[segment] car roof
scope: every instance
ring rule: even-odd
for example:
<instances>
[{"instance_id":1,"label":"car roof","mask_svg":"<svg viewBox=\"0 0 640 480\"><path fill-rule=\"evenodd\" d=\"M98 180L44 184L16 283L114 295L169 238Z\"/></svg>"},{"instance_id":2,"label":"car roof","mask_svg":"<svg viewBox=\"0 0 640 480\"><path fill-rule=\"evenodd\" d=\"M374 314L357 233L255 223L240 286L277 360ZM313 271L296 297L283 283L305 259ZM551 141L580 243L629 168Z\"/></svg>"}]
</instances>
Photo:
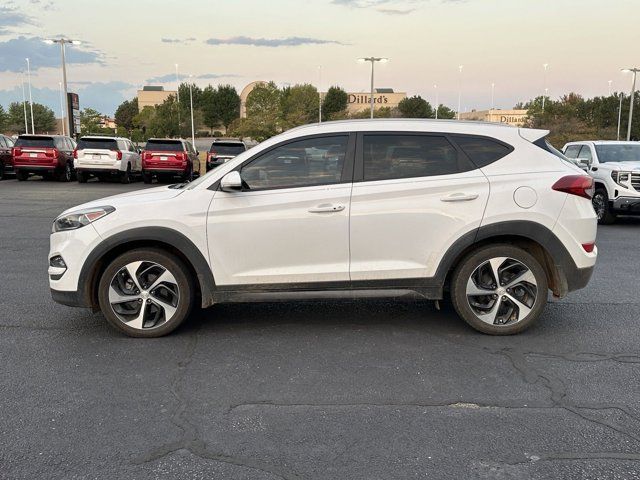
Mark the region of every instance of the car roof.
<instances>
[{"instance_id":1,"label":"car roof","mask_svg":"<svg viewBox=\"0 0 640 480\"><path fill-rule=\"evenodd\" d=\"M84 139L90 138L93 139L98 139L117 140L128 140L127 138L123 137L106 136L96 135L85 135L87 136L82 136L79 138Z\"/></svg>"},{"instance_id":2,"label":"car roof","mask_svg":"<svg viewBox=\"0 0 640 480\"><path fill-rule=\"evenodd\" d=\"M580 141L568 142L564 146L575 145L591 144L598 145L614 145L635 144L639 144L639 142L635 141L610 140L609 140L584 140Z\"/></svg>"},{"instance_id":3,"label":"car roof","mask_svg":"<svg viewBox=\"0 0 640 480\"><path fill-rule=\"evenodd\" d=\"M171 138L150 138L146 141L176 141L183 142L186 140L179 138L181 139Z\"/></svg>"},{"instance_id":4,"label":"car roof","mask_svg":"<svg viewBox=\"0 0 640 480\"><path fill-rule=\"evenodd\" d=\"M244 144L244 142L242 140L238 139L229 139L221 138L217 138L213 140L212 143L233 143Z\"/></svg>"}]
</instances>

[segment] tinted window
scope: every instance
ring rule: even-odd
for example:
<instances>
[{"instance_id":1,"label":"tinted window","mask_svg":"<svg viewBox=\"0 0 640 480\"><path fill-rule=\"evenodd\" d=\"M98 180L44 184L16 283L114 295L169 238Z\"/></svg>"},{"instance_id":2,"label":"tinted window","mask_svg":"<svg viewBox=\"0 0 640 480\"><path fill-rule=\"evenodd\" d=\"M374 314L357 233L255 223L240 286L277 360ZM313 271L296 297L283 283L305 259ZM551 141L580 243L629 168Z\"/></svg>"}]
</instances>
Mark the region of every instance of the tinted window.
<instances>
[{"instance_id":1,"label":"tinted window","mask_svg":"<svg viewBox=\"0 0 640 480\"><path fill-rule=\"evenodd\" d=\"M92 149L96 149L117 150L117 145L115 139L101 139L85 138L81 138L78 143L77 150Z\"/></svg>"},{"instance_id":2,"label":"tinted window","mask_svg":"<svg viewBox=\"0 0 640 480\"><path fill-rule=\"evenodd\" d=\"M184 149L181 141L177 140L174 141L170 140L149 140L146 144L145 150L160 151L164 151L177 152L184 151Z\"/></svg>"},{"instance_id":3,"label":"tinted window","mask_svg":"<svg viewBox=\"0 0 640 480\"><path fill-rule=\"evenodd\" d=\"M340 183L346 153L348 140L348 136L334 136L302 140L286 144L275 148L242 167L241 176L250 189L260 189L307 186Z\"/></svg>"},{"instance_id":4,"label":"tinted window","mask_svg":"<svg viewBox=\"0 0 640 480\"><path fill-rule=\"evenodd\" d=\"M25 136L21 136L16 140L15 147L33 147L50 148L54 148L54 141L52 137L43 137Z\"/></svg>"},{"instance_id":5,"label":"tinted window","mask_svg":"<svg viewBox=\"0 0 640 480\"><path fill-rule=\"evenodd\" d=\"M4 137L0 136L0 147L6 147L8 146L6 142Z\"/></svg>"},{"instance_id":6,"label":"tinted window","mask_svg":"<svg viewBox=\"0 0 640 480\"><path fill-rule=\"evenodd\" d=\"M5 140L6 142L8 147L12 147L14 146L14 142L12 138L6 137L5 136Z\"/></svg>"},{"instance_id":7,"label":"tinted window","mask_svg":"<svg viewBox=\"0 0 640 480\"><path fill-rule=\"evenodd\" d=\"M591 150L589 146L585 145L586 146L583 146L578 155L578 158L583 159L590 160L591 162L592 158L592 154Z\"/></svg>"},{"instance_id":8,"label":"tinted window","mask_svg":"<svg viewBox=\"0 0 640 480\"><path fill-rule=\"evenodd\" d=\"M628 143L625 144L596 145L596 150L599 162L617 162L640 161L640 143Z\"/></svg>"},{"instance_id":9,"label":"tinted window","mask_svg":"<svg viewBox=\"0 0 640 480\"><path fill-rule=\"evenodd\" d=\"M364 135L363 140L364 181L445 175L473 169L474 167L459 157L456 150L445 137L420 135Z\"/></svg>"},{"instance_id":10,"label":"tinted window","mask_svg":"<svg viewBox=\"0 0 640 480\"><path fill-rule=\"evenodd\" d=\"M512 149L502 144L487 138L467 136L455 136L454 140L471 160L478 168L484 167L511 153Z\"/></svg>"},{"instance_id":11,"label":"tinted window","mask_svg":"<svg viewBox=\"0 0 640 480\"><path fill-rule=\"evenodd\" d=\"M564 154L569 158L577 158L581 147L580 145L571 145L566 148L566 150Z\"/></svg>"},{"instance_id":12,"label":"tinted window","mask_svg":"<svg viewBox=\"0 0 640 480\"><path fill-rule=\"evenodd\" d=\"M64 137L56 137L55 140L55 145L58 150L65 151L69 149Z\"/></svg>"},{"instance_id":13,"label":"tinted window","mask_svg":"<svg viewBox=\"0 0 640 480\"><path fill-rule=\"evenodd\" d=\"M237 155L245 151L244 145L236 143L230 143L214 142L211 147L210 150L211 153L215 153L219 155Z\"/></svg>"}]
</instances>

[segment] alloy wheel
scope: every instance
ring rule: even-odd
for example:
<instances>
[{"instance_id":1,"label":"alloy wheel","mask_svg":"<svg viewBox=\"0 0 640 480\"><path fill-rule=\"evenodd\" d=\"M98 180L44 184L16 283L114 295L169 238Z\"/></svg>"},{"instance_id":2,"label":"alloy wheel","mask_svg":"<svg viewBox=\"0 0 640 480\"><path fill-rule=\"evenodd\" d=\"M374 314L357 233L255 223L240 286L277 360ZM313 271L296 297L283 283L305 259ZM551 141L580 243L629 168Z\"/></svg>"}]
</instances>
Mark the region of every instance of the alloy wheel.
<instances>
[{"instance_id":1,"label":"alloy wheel","mask_svg":"<svg viewBox=\"0 0 640 480\"><path fill-rule=\"evenodd\" d=\"M602 220L605 214L606 205L606 201L602 193L596 193L592 200L593 207L596 214L598 220Z\"/></svg>"},{"instance_id":2,"label":"alloy wheel","mask_svg":"<svg viewBox=\"0 0 640 480\"><path fill-rule=\"evenodd\" d=\"M512 325L525 319L534 307L538 293L538 285L534 274L524 263L509 257L495 257L486 261L476 268L467 281L466 292L468 304L479 320L492 325Z\"/></svg>"},{"instance_id":3,"label":"alloy wheel","mask_svg":"<svg viewBox=\"0 0 640 480\"><path fill-rule=\"evenodd\" d=\"M174 276L168 269L157 263L149 261L138 261L129 263L118 270L111 280L109 287L109 302L112 310L119 320L131 328L142 330L156 328L171 320L177 311L180 295L178 284Z\"/></svg>"}]
</instances>

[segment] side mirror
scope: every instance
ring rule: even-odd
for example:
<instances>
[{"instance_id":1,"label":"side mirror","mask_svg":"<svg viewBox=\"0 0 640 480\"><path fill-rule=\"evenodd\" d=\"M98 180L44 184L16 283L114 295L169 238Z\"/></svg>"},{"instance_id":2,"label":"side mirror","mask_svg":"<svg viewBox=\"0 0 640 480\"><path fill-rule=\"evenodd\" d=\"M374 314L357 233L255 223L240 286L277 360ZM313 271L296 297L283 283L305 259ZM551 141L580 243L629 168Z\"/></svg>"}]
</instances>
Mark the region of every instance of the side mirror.
<instances>
[{"instance_id":1,"label":"side mirror","mask_svg":"<svg viewBox=\"0 0 640 480\"><path fill-rule=\"evenodd\" d=\"M589 170L590 169L592 164L592 160L584 158L578 158L577 161L578 166L581 168L585 170Z\"/></svg>"},{"instance_id":2,"label":"side mirror","mask_svg":"<svg viewBox=\"0 0 640 480\"><path fill-rule=\"evenodd\" d=\"M223 176L220 183L220 186L223 191L228 192L237 191L242 189L242 179L238 171L232 171Z\"/></svg>"}]
</instances>

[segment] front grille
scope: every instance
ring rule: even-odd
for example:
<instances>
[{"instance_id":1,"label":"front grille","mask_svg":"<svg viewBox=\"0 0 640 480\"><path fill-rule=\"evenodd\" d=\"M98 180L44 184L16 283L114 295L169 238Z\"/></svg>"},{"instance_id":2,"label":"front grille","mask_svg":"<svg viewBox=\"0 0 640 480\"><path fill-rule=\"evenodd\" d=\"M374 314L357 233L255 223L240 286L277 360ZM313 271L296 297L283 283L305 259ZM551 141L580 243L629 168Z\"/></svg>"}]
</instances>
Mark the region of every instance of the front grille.
<instances>
[{"instance_id":1,"label":"front grille","mask_svg":"<svg viewBox=\"0 0 640 480\"><path fill-rule=\"evenodd\" d=\"M640 192L640 173L632 173L631 176L631 184L636 191Z\"/></svg>"}]
</instances>

